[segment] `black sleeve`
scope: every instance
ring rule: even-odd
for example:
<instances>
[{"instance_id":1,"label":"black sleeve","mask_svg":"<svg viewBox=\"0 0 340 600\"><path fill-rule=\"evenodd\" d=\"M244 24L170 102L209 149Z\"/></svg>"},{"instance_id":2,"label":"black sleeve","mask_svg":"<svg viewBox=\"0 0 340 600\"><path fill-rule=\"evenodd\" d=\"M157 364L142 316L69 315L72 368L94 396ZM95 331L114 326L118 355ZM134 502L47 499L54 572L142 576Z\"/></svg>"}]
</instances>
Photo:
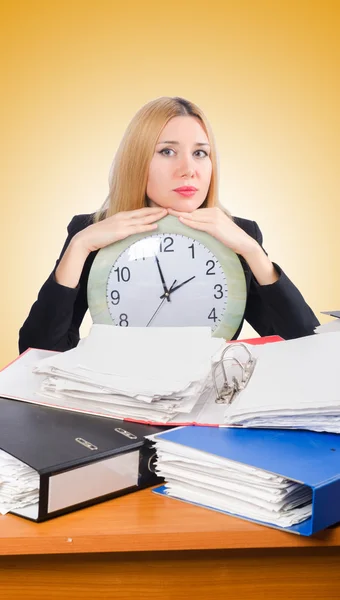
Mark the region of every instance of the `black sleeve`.
<instances>
[{"instance_id":1,"label":"black sleeve","mask_svg":"<svg viewBox=\"0 0 340 600\"><path fill-rule=\"evenodd\" d=\"M79 228L79 217L75 216L67 227L68 235L58 259L52 272L40 290L37 299L32 306L29 314L19 332L19 352L21 353L30 347L60 351L68 350L76 346L79 341L79 329L87 308L86 282L83 276L84 272L88 272L90 266L85 263L79 283L76 288L66 287L56 282L54 274L57 267L74 234L85 226L83 222Z\"/></svg>"},{"instance_id":2,"label":"black sleeve","mask_svg":"<svg viewBox=\"0 0 340 600\"><path fill-rule=\"evenodd\" d=\"M279 335L285 339L291 339L310 335L314 333L314 329L319 323L316 317L297 288L277 264L273 263L279 277L275 283L268 285L259 285L253 275L251 277L250 287L246 305L245 316L246 321L255 329L260 336L275 335ZM262 247L263 237L258 225L254 222L255 233L254 237Z\"/></svg>"}]
</instances>

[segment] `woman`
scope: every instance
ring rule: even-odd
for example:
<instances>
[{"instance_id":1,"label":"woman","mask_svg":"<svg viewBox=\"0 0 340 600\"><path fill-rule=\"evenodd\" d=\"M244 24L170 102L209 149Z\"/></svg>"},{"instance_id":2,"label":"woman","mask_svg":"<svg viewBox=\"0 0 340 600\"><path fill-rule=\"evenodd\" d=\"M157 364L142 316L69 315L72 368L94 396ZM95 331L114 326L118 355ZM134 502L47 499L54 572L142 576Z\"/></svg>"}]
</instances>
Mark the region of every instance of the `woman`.
<instances>
[{"instance_id":1,"label":"woman","mask_svg":"<svg viewBox=\"0 0 340 600\"><path fill-rule=\"evenodd\" d=\"M272 263L262 248L262 233L255 222L230 216L218 203L216 150L210 126L202 112L197 106L181 98L163 97L150 102L139 110L128 127L116 155L110 174L110 189L108 198L96 215L76 215L68 225L68 236L54 270L42 287L19 334L19 352L31 347L63 351L76 347L79 340L79 329L87 308L87 282L90 269L97 250L135 233L157 230L157 222L167 214L171 214L190 227L209 233L239 255L245 272L247 287L247 303L244 317L261 336L276 334L288 339L312 334L318 321L298 290L278 266Z\"/></svg>"}]
</instances>

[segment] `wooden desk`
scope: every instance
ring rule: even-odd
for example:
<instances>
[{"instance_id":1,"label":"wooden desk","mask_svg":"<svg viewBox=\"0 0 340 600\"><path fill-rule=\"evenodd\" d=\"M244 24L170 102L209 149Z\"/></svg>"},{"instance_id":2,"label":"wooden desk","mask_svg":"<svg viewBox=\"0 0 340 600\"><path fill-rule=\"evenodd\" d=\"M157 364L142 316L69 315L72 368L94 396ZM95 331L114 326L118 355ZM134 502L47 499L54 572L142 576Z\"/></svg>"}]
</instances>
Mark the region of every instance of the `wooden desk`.
<instances>
[{"instance_id":1,"label":"wooden desk","mask_svg":"<svg viewBox=\"0 0 340 600\"><path fill-rule=\"evenodd\" d=\"M104 598L172 599L249 600L263 599L265 592L268 600L337 599L340 594L340 527L327 530L312 538L304 538L247 522L166 498L158 497L148 489L58 518L45 523L36 524L12 515L0 517L0 599L4 600L25 598L37 600Z\"/></svg>"}]
</instances>

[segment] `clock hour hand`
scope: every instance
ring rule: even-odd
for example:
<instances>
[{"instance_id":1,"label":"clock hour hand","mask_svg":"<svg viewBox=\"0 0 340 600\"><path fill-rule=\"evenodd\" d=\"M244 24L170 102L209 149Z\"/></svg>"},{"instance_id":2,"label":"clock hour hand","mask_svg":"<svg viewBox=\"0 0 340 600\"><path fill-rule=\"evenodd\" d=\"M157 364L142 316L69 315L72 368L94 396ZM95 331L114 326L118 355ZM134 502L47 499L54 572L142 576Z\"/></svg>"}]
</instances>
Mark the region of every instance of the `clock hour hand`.
<instances>
[{"instance_id":1,"label":"clock hour hand","mask_svg":"<svg viewBox=\"0 0 340 600\"><path fill-rule=\"evenodd\" d=\"M166 297L164 293L163 297L164 296L156 310L150 319L146 326L147 327L149 326L151 322L154 318L158 312L165 301ZM177 281L178 280L174 280L174 281L168 293L170 293L173 287Z\"/></svg>"},{"instance_id":2,"label":"clock hour hand","mask_svg":"<svg viewBox=\"0 0 340 600\"><path fill-rule=\"evenodd\" d=\"M166 298L168 302L170 302L169 291L167 288L163 274L161 268L159 260L157 256L155 256L155 258L160 276L162 282L164 293L165 294L161 297L164 298Z\"/></svg>"},{"instance_id":3,"label":"clock hour hand","mask_svg":"<svg viewBox=\"0 0 340 600\"><path fill-rule=\"evenodd\" d=\"M186 284L195 278L195 276L192 276L192 277L186 280L180 284L174 287L172 285L168 293L169 295L180 288L184 285ZM166 293L159 297L162 299L166 297Z\"/></svg>"}]
</instances>

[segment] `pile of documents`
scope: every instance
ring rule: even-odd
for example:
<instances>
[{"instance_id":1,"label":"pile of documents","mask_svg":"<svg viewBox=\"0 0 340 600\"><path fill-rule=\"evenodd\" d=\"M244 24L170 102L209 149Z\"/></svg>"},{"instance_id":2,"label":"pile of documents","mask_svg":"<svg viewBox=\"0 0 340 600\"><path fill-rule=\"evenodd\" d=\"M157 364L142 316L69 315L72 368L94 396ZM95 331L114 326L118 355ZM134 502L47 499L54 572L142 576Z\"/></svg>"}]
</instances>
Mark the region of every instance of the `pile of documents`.
<instances>
[{"instance_id":1,"label":"pile of documents","mask_svg":"<svg viewBox=\"0 0 340 600\"><path fill-rule=\"evenodd\" d=\"M166 479L165 494L172 497L231 514L281 527L289 527L305 520L312 515L312 492L311 488L279 475L219 456L221 448L219 444L222 435L215 429L215 445L213 431L210 436L212 453L202 451L190 446L191 435L197 440L196 431L191 432L191 427L185 427L183 431L184 444L162 439L164 434L155 435L155 443L157 455L156 472ZM204 430L202 447L207 435ZM225 443L222 453L229 450ZM184 442L187 434L188 445ZM170 433L164 436L172 438Z\"/></svg>"},{"instance_id":2,"label":"pile of documents","mask_svg":"<svg viewBox=\"0 0 340 600\"><path fill-rule=\"evenodd\" d=\"M39 497L40 478L37 472L26 464L0 449L0 513L3 515L11 511L33 505L38 503Z\"/></svg>"},{"instance_id":3,"label":"pile of documents","mask_svg":"<svg viewBox=\"0 0 340 600\"><path fill-rule=\"evenodd\" d=\"M242 425L246 427L284 428L307 429L322 432L340 433L340 332L311 336L253 348L256 355L256 366L246 386L226 408L224 419L225 425Z\"/></svg>"},{"instance_id":4,"label":"pile of documents","mask_svg":"<svg viewBox=\"0 0 340 600\"><path fill-rule=\"evenodd\" d=\"M151 422L166 423L177 415L181 415L181 421L186 420L207 387L211 388L211 372L212 364L219 360L222 350L226 345L224 340L211 337L210 327L146 328L121 328L108 325L93 325L88 337L83 339L76 348L67 352L54 354L37 362L32 369L36 375L43 376L38 393L43 399L50 399L52 405L71 410L84 410L103 415Z\"/></svg>"},{"instance_id":5,"label":"pile of documents","mask_svg":"<svg viewBox=\"0 0 340 600\"><path fill-rule=\"evenodd\" d=\"M82 339L76 348L61 354L32 348L0 372L0 396L67 410L114 418L154 424L186 425L193 424L207 425L306 429L323 432L340 433L340 332L328 333L272 343L255 345L226 342L218 338L212 338L210 327L146 328L125 328L108 325L93 325L88 337Z\"/></svg>"}]
</instances>

